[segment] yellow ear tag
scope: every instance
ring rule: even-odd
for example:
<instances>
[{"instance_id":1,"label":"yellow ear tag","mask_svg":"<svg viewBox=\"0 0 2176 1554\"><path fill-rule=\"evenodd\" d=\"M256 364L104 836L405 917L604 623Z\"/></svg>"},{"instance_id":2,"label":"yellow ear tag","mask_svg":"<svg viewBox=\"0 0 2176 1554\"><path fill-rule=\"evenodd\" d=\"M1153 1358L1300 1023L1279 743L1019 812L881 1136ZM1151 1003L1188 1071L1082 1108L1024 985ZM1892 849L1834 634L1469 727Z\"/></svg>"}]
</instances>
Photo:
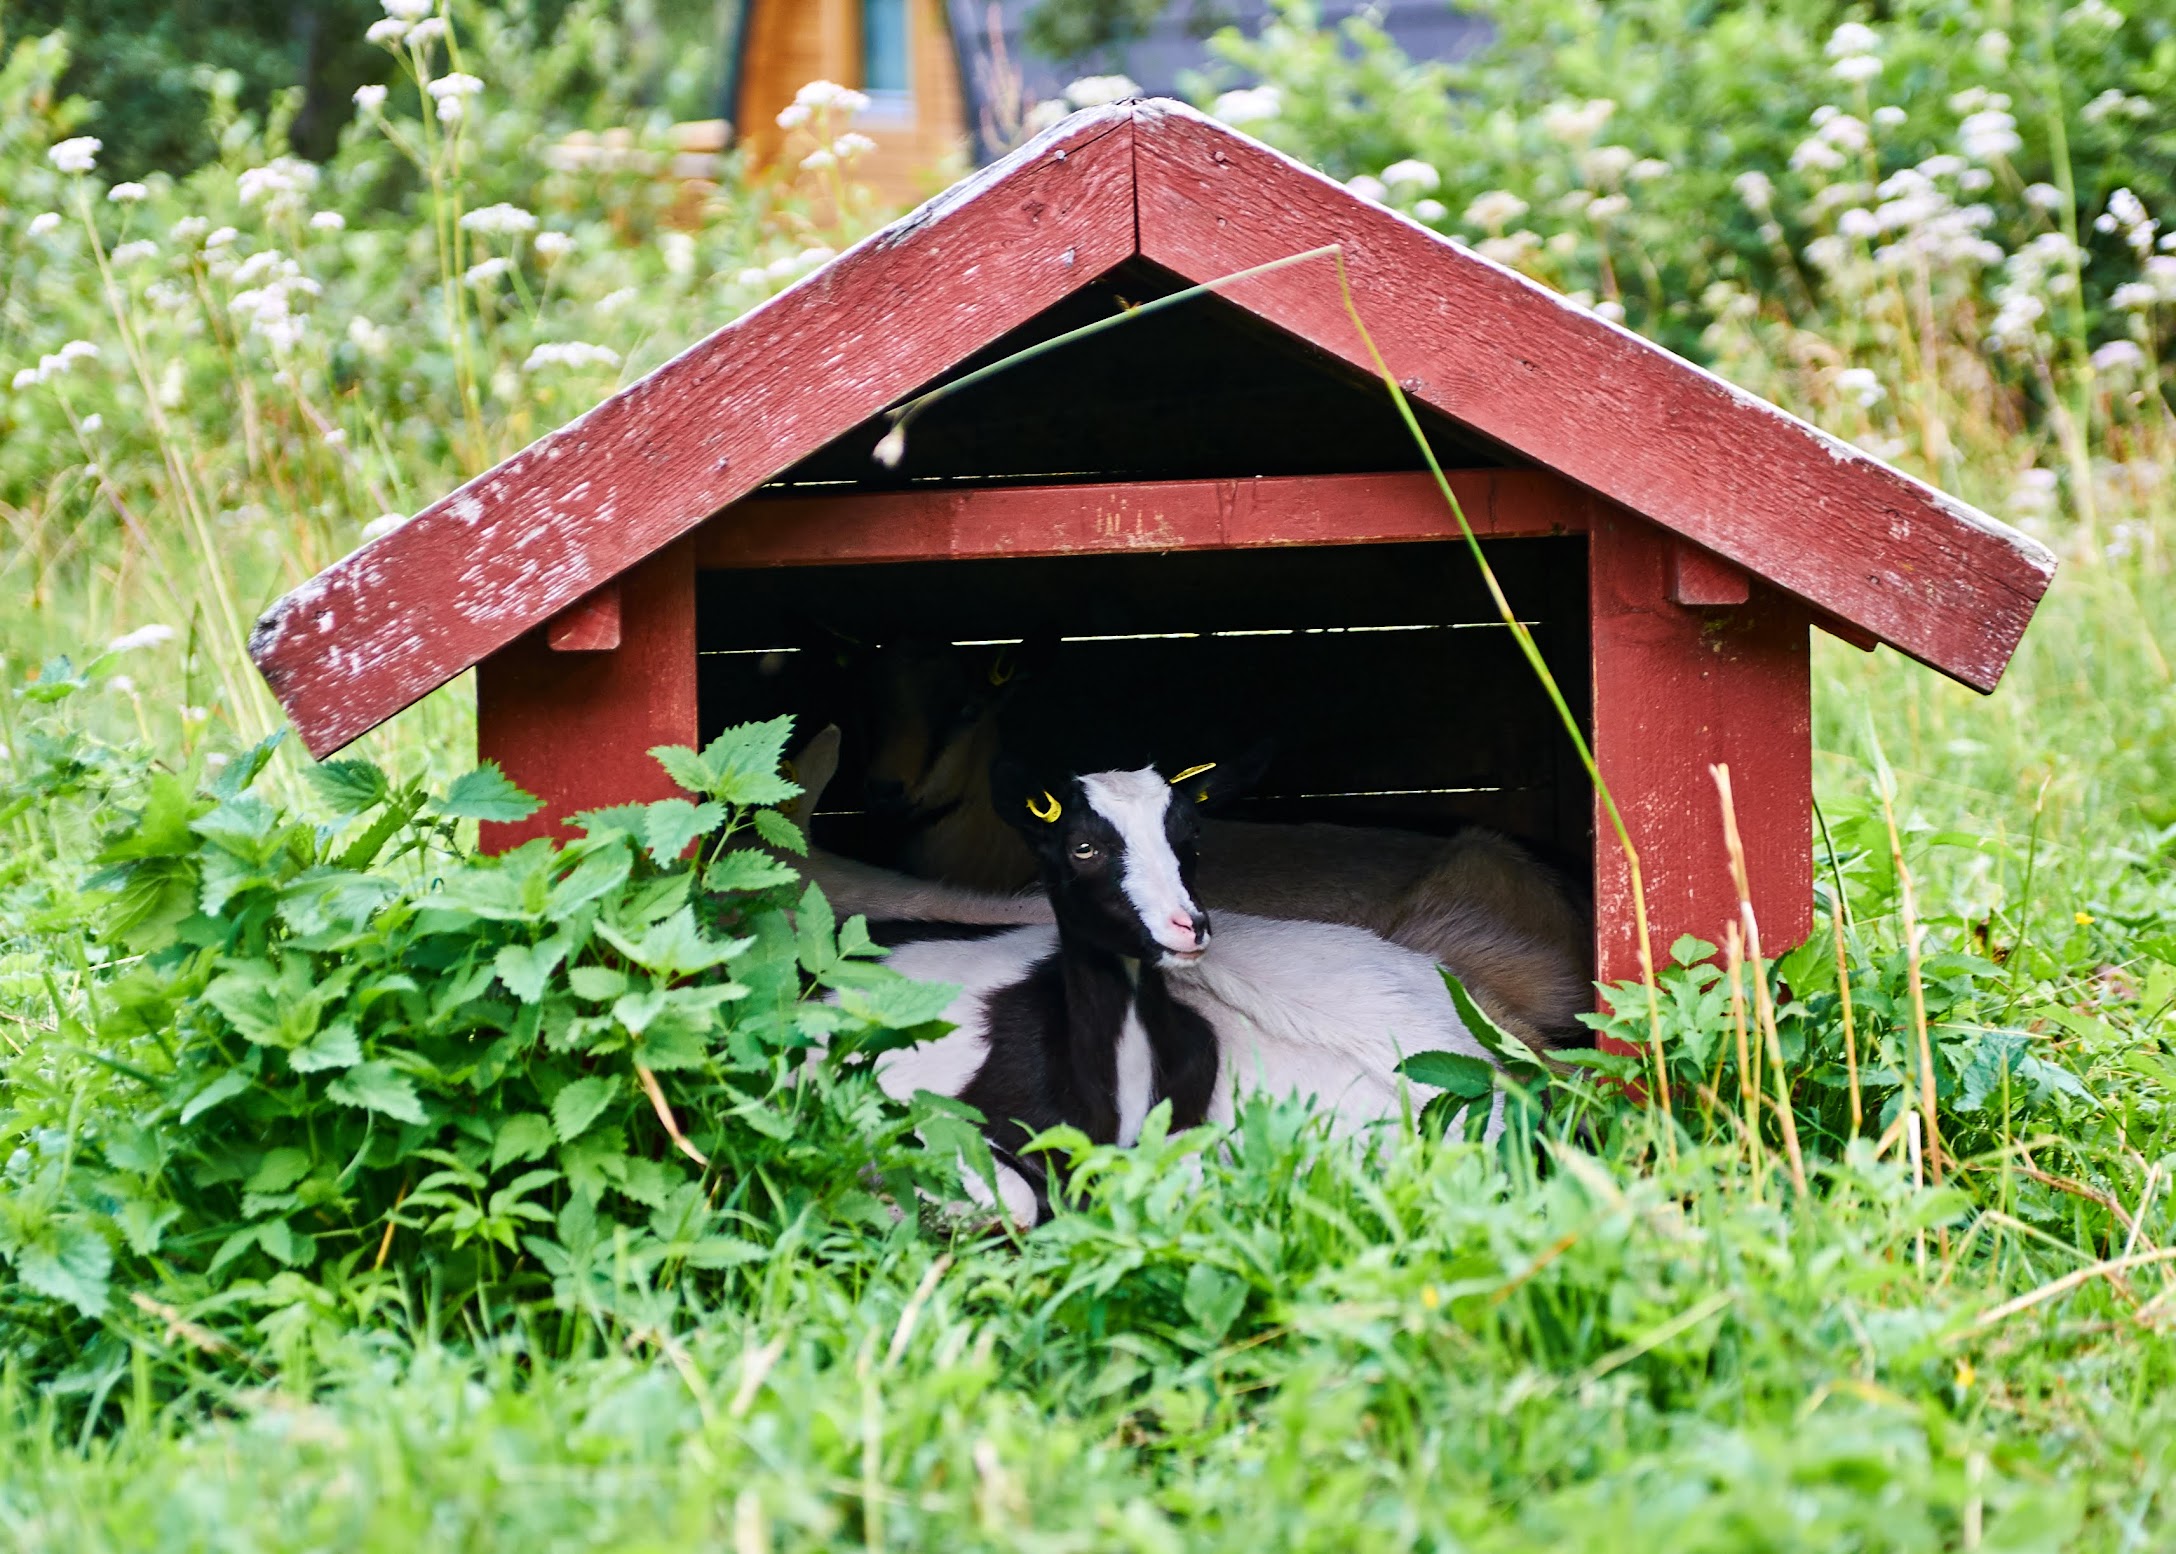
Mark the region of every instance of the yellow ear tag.
<instances>
[{"instance_id":1,"label":"yellow ear tag","mask_svg":"<svg viewBox=\"0 0 2176 1554\"><path fill-rule=\"evenodd\" d=\"M1169 784L1175 786L1189 779L1215 769L1216 763L1212 762L1189 767L1169 779Z\"/></svg>"},{"instance_id":2,"label":"yellow ear tag","mask_svg":"<svg viewBox=\"0 0 2176 1554\"><path fill-rule=\"evenodd\" d=\"M1010 649L1005 649L993 660L987 672L988 683L993 687L1002 687L1014 676L1015 668L1011 661Z\"/></svg>"},{"instance_id":3,"label":"yellow ear tag","mask_svg":"<svg viewBox=\"0 0 2176 1554\"><path fill-rule=\"evenodd\" d=\"M1063 811L1058 801L1046 790L1042 796L1040 805L1032 798L1027 801L1027 809L1033 817L1045 823L1055 823Z\"/></svg>"}]
</instances>

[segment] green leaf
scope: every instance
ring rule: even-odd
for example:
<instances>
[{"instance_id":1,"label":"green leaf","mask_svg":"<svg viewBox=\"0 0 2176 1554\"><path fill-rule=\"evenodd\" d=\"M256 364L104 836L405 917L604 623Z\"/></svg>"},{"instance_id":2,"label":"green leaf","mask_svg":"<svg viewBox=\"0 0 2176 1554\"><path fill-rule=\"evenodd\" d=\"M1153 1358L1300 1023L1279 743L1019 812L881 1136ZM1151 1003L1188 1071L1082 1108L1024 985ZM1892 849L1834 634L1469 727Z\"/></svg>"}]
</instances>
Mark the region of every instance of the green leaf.
<instances>
[{"instance_id":1,"label":"green leaf","mask_svg":"<svg viewBox=\"0 0 2176 1554\"><path fill-rule=\"evenodd\" d=\"M179 1121L185 1126L213 1107L248 1088L252 1078L244 1069L236 1068L226 1071L201 1088L184 1106L179 1115Z\"/></svg>"},{"instance_id":2,"label":"green leaf","mask_svg":"<svg viewBox=\"0 0 2176 1554\"><path fill-rule=\"evenodd\" d=\"M658 746L648 751L665 769L676 785L688 791L707 796L711 791L713 775L702 758L692 750L682 746Z\"/></svg>"},{"instance_id":3,"label":"green leaf","mask_svg":"<svg viewBox=\"0 0 2176 1554\"><path fill-rule=\"evenodd\" d=\"M556 1139L552 1123L543 1114L526 1112L512 1115L501 1124L493 1141L490 1159L491 1168L495 1171L514 1161L534 1159L545 1153Z\"/></svg>"},{"instance_id":4,"label":"green leaf","mask_svg":"<svg viewBox=\"0 0 2176 1554\"><path fill-rule=\"evenodd\" d=\"M1688 967L1712 959L1717 953L1717 946L1690 934L1686 934L1679 937L1671 947L1672 960L1680 967Z\"/></svg>"},{"instance_id":5,"label":"green leaf","mask_svg":"<svg viewBox=\"0 0 2176 1554\"><path fill-rule=\"evenodd\" d=\"M612 1080L594 1076L573 1081L559 1091L551 1103L552 1123L560 1142L569 1144L583 1134L620 1095L620 1086Z\"/></svg>"},{"instance_id":6,"label":"green leaf","mask_svg":"<svg viewBox=\"0 0 2176 1554\"><path fill-rule=\"evenodd\" d=\"M1206 1262L1196 1262L1189 1270L1183 1290L1183 1303L1188 1314L1212 1343L1220 1342L1244 1308L1248 1292L1246 1283L1237 1276Z\"/></svg>"},{"instance_id":7,"label":"green leaf","mask_svg":"<svg viewBox=\"0 0 2176 1554\"><path fill-rule=\"evenodd\" d=\"M799 856L807 856L808 842L800 827L785 815L773 809L757 809L750 817L759 836L770 845Z\"/></svg>"},{"instance_id":8,"label":"green leaf","mask_svg":"<svg viewBox=\"0 0 2176 1554\"><path fill-rule=\"evenodd\" d=\"M329 1097L346 1105L378 1112L401 1122L419 1124L427 1120L412 1081L384 1060L375 1060L352 1067L327 1087Z\"/></svg>"},{"instance_id":9,"label":"green leaf","mask_svg":"<svg viewBox=\"0 0 2176 1554\"><path fill-rule=\"evenodd\" d=\"M1398 1065L1396 1071L1417 1083L1444 1090L1467 1100L1477 1099L1489 1095L1495 1087L1495 1070L1492 1065L1479 1058L1442 1051L1430 1051L1410 1055Z\"/></svg>"},{"instance_id":10,"label":"green leaf","mask_svg":"<svg viewBox=\"0 0 2176 1554\"><path fill-rule=\"evenodd\" d=\"M1520 1039L1501 1029L1471 996L1457 977L1439 966L1439 972L1451 997L1458 1016L1470 1035L1509 1072L1531 1084L1545 1077L1546 1071L1537 1054Z\"/></svg>"},{"instance_id":11,"label":"green leaf","mask_svg":"<svg viewBox=\"0 0 2176 1554\"><path fill-rule=\"evenodd\" d=\"M592 966L578 966L569 971L569 984L575 994L586 1000L602 1002L618 998L627 989L628 979L625 973L611 968Z\"/></svg>"},{"instance_id":12,"label":"green leaf","mask_svg":"<svg viewBox=\"0 0 2176 1554\"><path fill-rule=\"evenodd\" d=\"M569 943L564 935L556 935L533 946L507 945L500 948L494 960L494 968L499 981L523 1003L532 1004L539 1002L552 974L566 953Z\"/></svg>"},{"instance_id":13,"label":"green leaf","mask_svg":"<svg viewBox=\"0 0 2176 1554\"><path fill-rule=\"evenodd\" d=\"M753 939L711 940L697 927L692 909L684 905L636 937L600 922L597 933L635 964L659 977L678 978L713 968L744 952L753 943Z\"/></svg>"},{"instance_id":14,"label":"green leaf","mask_svg":"<svg viewBox=\"0 0 2176 1554\"><path fill-rule=\"evenodd\" d=\"M877 1026L893 1029L906 1029L939 1019L962 991L957 985L917 981L892 972L866 985L841 989L838 1000L841 1008Z\"/></svg>"},{"instance_id":15,"label":"green leaf","mask_svg":"<svg viewBox=\"0 0 2176 1554\"><path fill-rule=\"evenodd\" d=\"M705 889L718 893L749 892L795 883L800 876L792 867L763 853L747 849L735 849L722 854L705 871L703 882Z\"/></svg>"},{"instance_id":16,"label":"green leaf","mask_svg":"<svg viewBox=\"0 0 2176 1554\"><path fill-rule=\"evenodd\" d=\"M15 1270L23 1283L48 1296L69 1303L89 1318L103 1316L108 1300L113 1251L106 1241L92 1226L75 1220L49 1222L37 1239L19 1246L14 1253Z\"/></svg>"},{"instance_id":17,"label":"green leaf","mask_svg":"<svg viewBox=\"0 0 2176 1554\"><path fill-rule=\"evenodd\" d=\"M443 798L430 805L431 812L445 818L510 823L526 819L541 807L541 801L521 789L508 779L496 762L488 762L456 780Z\"/></svg>"},{"instance_id":18,"label":"green leaf","mask_svg":"<svg viewBox=\"0 0 2176 1554\"><path fill-rule=\"evenodd\" d=\"M307 1151L292 1146L270 1150L261 1160L257 1169L245 1184L245 1190L252 1193L271 1194L284 1192L309 1173L311 1158Z\"/></svg>"},{"instance_id":19,"label":"green leaf","mask_svg":"<svg viewBox=\"0 0 2176 1554\"><path fill-rule=\"evenodd\" d=\"M357 1034L352 1023L344 1018L334 1021L321 1029L308 1043L289 1052L289 1062L297 1073L308 1073L348 1067L360 1062L362 1056Z\"/></svg>"},{"instance_id":20,"label":"green leaf","mask_svg":"<svg viewBox=\"0 0 2176 1554\"><path fill-rule=\"evenodd\" d=\"M351 759L325 762L307 768L304 775L319 799L341 819L358 815L383 801L390 792L384 773L375 764L363 760Z\"/></svg>"},{"instance_id":21,"label":"green leaf","mask_svg":"<svg viewBox=\"0 0 2176 1554\"><path fill-rule=\"evenodd\" d=\"M740 725L723 731L703 751L699 761L708 782L696 790L739 807L780 804L799 795L801 787L780 773L794 718L788 715L761 722Z\"/></svg>"},{"instance_id":22,"label":"green leaf","mask_svg":"<svg viewBox=\"0 0 2176 1554\"><path fill-rule=\"evenodd\" d=\"M256 780L286 737L287 729L275 730L227 763L209 786L214 797L224 801L239 796Z\"/></svg>"},{"instance_id":23,"label":"green leaf","mask_svg":"<svg viewBox=\"0 0 2176 1554\"><path fill-rule=\"evenodd\" d=\"M645 807L644 840L652 860L663 867L680 858L691 842L714 831L726 821L726 810L714 802L695 804L683 799L674 798L655 802Z\"/></svg>"}]
</instances>

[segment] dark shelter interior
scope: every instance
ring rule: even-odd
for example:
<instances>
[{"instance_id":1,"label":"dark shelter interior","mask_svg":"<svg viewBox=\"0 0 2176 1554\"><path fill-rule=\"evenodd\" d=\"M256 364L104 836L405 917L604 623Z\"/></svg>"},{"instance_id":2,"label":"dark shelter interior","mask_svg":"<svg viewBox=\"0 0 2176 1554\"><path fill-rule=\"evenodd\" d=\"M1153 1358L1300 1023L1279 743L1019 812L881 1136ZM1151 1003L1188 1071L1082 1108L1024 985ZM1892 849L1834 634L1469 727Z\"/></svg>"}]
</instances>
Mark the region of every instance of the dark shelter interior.
<instances>
[{"instance_id":1,"label":"dark shelter interior","mask_svg":"<svg viewBox=\"0 0 2176 1554\"><path fill-rule=\"evenodd\" d=\"M858 665L878 645L957 646L965 664L1003 678L1007 742L1034 766L1082 770L1154 759L1167 770L1272 746L1267 774L1233 812L1242 818L1389 825L1442 833L1479 821L1527 840L1578 878L1591 878L1592 824L1588 784L1550 702L1498 616L1464 542L1452 541L704 570L698 588L701 717L705 738L730 722L793 712L802 737L833 721L847 734L840 769L818 813L820 845L886 863L892 840L864 790L870 726ZM869 456L888 423L874 419L823 448L746 500L887 489L1388 472L1426 467L1381 385L1214 296L1203 296L1048 352L936 403L913 420L902 464L887 470ZM1490 563L1582 723L1589 703L1586 539L1572 535L1488 542ZM1136 261L961 366L952 376L1177 289L1169 275ZM1447 469L1510 463L1450 421L1423 413L1423 429Z\"/></svg>"}]
</instances>

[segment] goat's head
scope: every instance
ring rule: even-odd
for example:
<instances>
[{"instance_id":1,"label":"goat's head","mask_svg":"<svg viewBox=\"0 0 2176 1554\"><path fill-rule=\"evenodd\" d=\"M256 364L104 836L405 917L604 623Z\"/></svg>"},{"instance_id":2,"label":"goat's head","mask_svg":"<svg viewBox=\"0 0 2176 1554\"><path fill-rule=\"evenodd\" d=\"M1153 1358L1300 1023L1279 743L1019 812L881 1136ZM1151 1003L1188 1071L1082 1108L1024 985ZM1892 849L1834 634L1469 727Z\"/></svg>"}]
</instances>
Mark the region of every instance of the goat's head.
<instances>
[{"instance_id":1,"label":"goat's head","mask_svg":"<svg viewBox=\"0 0 2176 1554\"><path fill-rule=\"evenodd\" d=\"M1210 920L1198 904L1193 881L1201 809L1239 787L1243 773L1198 764L1169 779L1153 767L1076 776L1049 786L1033 780L1015 762L999 761L991 779L998 812L1019 829L1037 860L1062 933L1108 951L1163 966L1191 964L1204 954L1210 941Z\"/></svg>"},{"instance_id":2,"label":"goat's head","mask_svg":"<svg viewBox=\"0 0 2176 1554\"><path fill-rule=\"evenodd\" d=\"M983 783L999 744L998 714L1017 688L1023 664L1020 646L1003 644L977 648L905 640L887 644L866 657L861 676L862 715L869 744L865 773L865 798L876 812L909 819L934 819L984 797Z\"/></svg>"}]
</instances>

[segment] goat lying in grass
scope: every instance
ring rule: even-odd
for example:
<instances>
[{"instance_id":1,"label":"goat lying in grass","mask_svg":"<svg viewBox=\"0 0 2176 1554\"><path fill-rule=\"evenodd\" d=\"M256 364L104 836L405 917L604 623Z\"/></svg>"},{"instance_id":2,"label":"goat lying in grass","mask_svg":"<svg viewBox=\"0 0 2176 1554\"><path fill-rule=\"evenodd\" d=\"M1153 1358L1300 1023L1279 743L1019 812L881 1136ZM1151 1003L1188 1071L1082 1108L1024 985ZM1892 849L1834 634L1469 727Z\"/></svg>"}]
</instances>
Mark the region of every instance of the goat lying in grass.
<instances>
[{"instance_id":1,"label":"goat lying in grass","mask_svg":"<svg viewBox=\"0 0 2176 1554\"><path fill-rule=\"evenodd\" d=\"M1359 927L1421 953L1452 970L1496 1023L1536 1048L1584 1044L1592 1039L1577 1017L1591 1008L1592 912L1565 878L1508 836L1476 825L1447 838L1403 830L1319 823L1281 824L1215 819L1204 821L1200 897L1209 908ZM1016 707L1030 673L975 672L963 650L904 643L877 650L859 666L870 750L870 800L902 834L900 862L912 874L986 894L936 896L926 913L902 901L899 914L1016 923L1040 908L1013 896L1036 877L1036 858L992 798L988 777L1002 744L1000 714ZM874 870L859 882L875 895L892 890ZM840 884L857 867L841 861Z\"/></svg>"},{"instance_id":2,"label":"goat lying in grass","mask_svg":"<svg viewBox=\"0 0 2176 1554\"><path fill-rule=\"evenodd\" d=\"M1215 938L1193 890L1199 806L1219 796L1214 768L1191 770L1169 783L1153 769L1080 775L1050 789L1009 783L1003 801L1037 860L1052 924L1018 927L898 921L871 924L873 937L893 947L890 965L914 979L958 984L963 990L944 1015L957 1028L935 1041L883 1055L879 1082L902 1097L923 1089L968 1101L981 1111L998 1160L1000 1199L1013 1219L1029 1224L1048 1208L1044 1168L1019 1152L1034 1132L1068 1123L1099 1143L1133 1144L1151 1107L1169 1100L1174 1128L1229 1120L1241 1091L1314 1099L1343 1133L1401 1115L1401 1058L1429 1050L1487 1058L1459 1019L1434 963L1353 927L1220 914Z\"/></svg>"}]
</instances>

